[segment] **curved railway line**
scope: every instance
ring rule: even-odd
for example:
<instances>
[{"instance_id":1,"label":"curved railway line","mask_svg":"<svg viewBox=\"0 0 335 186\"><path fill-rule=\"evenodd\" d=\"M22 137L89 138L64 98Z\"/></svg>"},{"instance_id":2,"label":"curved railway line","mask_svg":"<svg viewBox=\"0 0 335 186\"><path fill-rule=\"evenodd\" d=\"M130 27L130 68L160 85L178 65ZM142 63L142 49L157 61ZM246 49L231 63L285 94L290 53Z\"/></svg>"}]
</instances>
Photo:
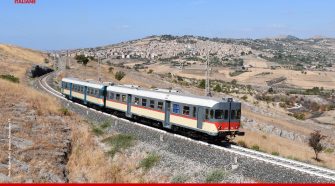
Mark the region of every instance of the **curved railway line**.
<instances>
[{"instance_id":1,"label":"curved railway line","mask_svg":"<svg viewBox=\"0 0 335 186\"><path fill-rule=\"evenodd\" d=\"M173 134L173 136L186 140L195 142L202 145L218 149L227 152L267 163L293 170L306 174L319 177L330 181L331 182L335 182L335 171L330 169L320 167L284 158L256 151L238 146L234 145L230 145L230 148L223 147L218 145L212 144L206 142L200 141L176 134ZM71 101L67 99L60 93L47 84L47 79L52 73L41 77L38 80L40 87L49 93L58 98L65 100L69 103L75 104L85 109L89 109L92 111L112 117L117 118L117 117L85 106ZM134 124L143 127L162 133L168 133L164 130L155 128L145 125L133 122ZM118 119L126 120L122 118Z\"/></svg>"}]
</instances>

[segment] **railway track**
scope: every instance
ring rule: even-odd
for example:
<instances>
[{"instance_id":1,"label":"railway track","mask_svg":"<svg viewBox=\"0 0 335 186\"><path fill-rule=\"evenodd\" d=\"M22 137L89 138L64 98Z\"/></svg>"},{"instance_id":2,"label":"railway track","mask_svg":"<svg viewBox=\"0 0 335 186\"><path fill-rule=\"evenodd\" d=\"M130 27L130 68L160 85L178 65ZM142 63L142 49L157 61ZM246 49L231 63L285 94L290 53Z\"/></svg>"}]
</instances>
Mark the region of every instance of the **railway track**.
<instances>
[{"instance_id":1,"label":"railway track","mask_svg":"<svg viewBox=\"0 0 335 186\"><path fill-rule=\"evenodd\" d=\"M192 141L199 144L207 146L211 148L215 148L223 151L233 153L241 156L260 161L293 170L306 174L323 178L332 182L335 182L335 171L330 169L325 168L316 166L301 162L280 157L249 149L234 145L232 145L228 148L213 144L207 143L208 142L199 141L183 136L177 134L173 134L175 137L183 139L188 141ZM71 101L66 99L63 95L48 85L47 80L51 73L42 77L38 81L40 87L49 93L61 99L65 100L69 103L75 104L85 109L88 109L92 111L112 117L117 118L117 117L85 106ZM137 123L133 123L135 124L161 133L168 133L164 130L158 129ZM122 120L126 119L120 118Z\"/></svg>"}]
</instances>

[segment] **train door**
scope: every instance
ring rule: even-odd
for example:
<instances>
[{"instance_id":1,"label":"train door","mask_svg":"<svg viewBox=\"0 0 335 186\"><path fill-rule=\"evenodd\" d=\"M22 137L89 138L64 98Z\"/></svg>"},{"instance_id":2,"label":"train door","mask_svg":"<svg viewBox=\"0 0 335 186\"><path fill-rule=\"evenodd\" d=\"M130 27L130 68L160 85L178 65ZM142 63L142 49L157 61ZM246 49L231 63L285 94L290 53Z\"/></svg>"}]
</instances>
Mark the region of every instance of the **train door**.
<instances>
[{"instance_id":1,"label":"train door","mask_svg":"<svg viewBox=\"0 0 335 186\"><path fill-rule=\"evenodd\" d=\"M126 116L128 117L132 117L131 110L132 97L131 94L128 94L127 97L127 107Z\"/></svg>"},{"instance_id":2,"label":"train door","mask_svg":"<svg viewBox=\"0 0 335 186\"><path fill-rule=\"evenodd\" d=\"M164 108L165 112L165 118L164 125L162 125L166 128L171 128L170 121L171 104L171 102L169 101L165 101L165 110Z\"/></svg>"},{"instance_id":3,"label":"train door","mask_svg":"<svg viewBox=\"0 0 335 186\"><path fill-rule=\"evenodd\" d=\"M87 102L87 86L84 86L84 103L86 106Z\"/></svg>"},{"instance_id":4,"label":"train door","mask_svg":"<svg viewBox=\"0 0 335 186\"><path fill-rule=\"evenodd\" d=\"M241 114L241 103L235 102L230 102L230 111L231 109L230 114L230 121L229 130L236 130L236 127L240 127L239 126Z\"/></svg>"},{"instance_id":5,"label":"train door","mask_svg":"<svg viewBox=\"0 0 335 186\"><path fill-rule=\"evenodd\" d=\"M108 97L107 92L107 86L104 86L103 89L103 96L102 94L103 100L103 108L106 108L106 105L107 95Z\"/></svg>"},{"instance_id":6,"label":"train door","mask_svg":"<svg viewBox=\"0 0 335 186\"><path fill-rule=\"evenodd\" d=\"M198 107L197 116L197 127L198 129L202 129L204 120L205 120L205 111L204 107Z\"/></svg>"},{"instance_id":7,"label":"train door","mask_svg":"<svg viewBox=\"0 0 335 186\"><path fill-rule=\"evenodd\" d=\"M73 84L71 83L69 83L70 87L69 86L70 92L69 98L72 99L72 92Z\"/></svg>"}]
</instances>

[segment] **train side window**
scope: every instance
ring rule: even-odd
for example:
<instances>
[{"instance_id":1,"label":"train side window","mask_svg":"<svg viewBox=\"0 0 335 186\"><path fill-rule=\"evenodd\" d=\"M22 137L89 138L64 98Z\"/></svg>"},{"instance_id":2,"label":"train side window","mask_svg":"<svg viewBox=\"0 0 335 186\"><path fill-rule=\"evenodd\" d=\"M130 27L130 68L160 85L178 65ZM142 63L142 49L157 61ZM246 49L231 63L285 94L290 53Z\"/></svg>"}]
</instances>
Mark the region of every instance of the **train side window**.
<instances>
[{"instance_id":1,"label":"train side window","mask_svg":"<svg viewBox=\"0 0 335 186\"><path fill-rule=\"evenodd\" d=\"M229 114L228 110L225 110L224 113L224 119L227 120L229 116Z\"/></svg>"},{"instance_id":2,"label":"train side window","mask_svg":"<svg viewBox=\"0 0 335 186\"><path fill-rule=\"evenodd\" d=\"M196 117L197 108L195 107L193 107L193 113L192 115L195 119Z\"/></svg>"},{"instance_id":3,"label":"train side window","mask_svg":"<svg viewBox=\"0 0 335 186\"><path fill-rule=\"evenodd\" d=\"M150 108L155 108L155 101L154 100L150 100Z\"/></svg>"},{"instance_id":4,"label":"train side window","mask_svg":"<svg viewBox=\"0 0 335 186\"><path fill-rule=\"evenodd\" d=\"M209 119L209 109L206 109L205 112L205 119Z\"/></svg>"},{"instance_id":5,"label":"train side window","mask_svg":"<svg viewBox=\"0 0 335 186\"><path fill-rule=\"evenodd\" d=\"M142 97L142 106L146 107L147 105L147 99L143 99Z\"/></svg>"},{"instance_id":6,"label":"train side window","mask_svg":"<svg viewBox=\"0 0 335 186\"><path fill-rule=\"evenodd\" d=\"M122 102L126 102L126 95L122 95Z\"/></svg>"},{"instance_id":7,"label":"train side window","mask_svg":"<svg viewBox=\"0 0 335 186\"><path fill-rule=\"evenodd\" d=\"M137 97L134 98L134 103L135 105L139 105L139 103L140 99Z\"/></svg>"},{"instance_id":8,"label":"train side window","mask_svg":"<svg viewBox=\"0 0 335 186\"><path fill-rule=\"evenodd\" d=\"M187 117L190 113L190 107L188 106L183 106L183 115L187 115Z\"/></svg>"},{"instance_id":9,"label":"train side window","mask_svg":"<svg viewBox=\"0 0 335 186\"><path fill-rule=\"evenodd\" d=\"M213 119L214 117L214 110L211 109L210 112L210 119Z\"/></svg>"},{"instance_id":10,"label":"train side window","mask_svg":"<svg viewBox=\"0 0 335 186\"><path fill-rule=\"evenodd\" d=\"M223 110L215 110L215 119L223 119L224 115Z\"/></svg>"},{"instance_id":11,"label":"train side window","mask_svg":"<svg viewBox=\"0 0 335 186\"><path fill-rule=\"evenodd\" d=\"M175 113L179 114L180 112L180 105L176 104L173 104L173 113Z\"/></svg>"},{"instance_id":12,"label":"train side window","mask_svg":"<svg viewBox=\"0 0 335 186\"><path fill-rule=\"evenodd\" d=\"M239 110L241 109L237 110L237 115L236 119L240 119L241 117L241 110Z\"/></svg>"},{"instance_id":13,"label":"train side window","mask_svg":"<svg viewBox=\"0 0 335 186\"><path fill-rule=\"evenodd\" d=\"M158 102L157 105L157 109L159 110L163 110L163 102Z\"/></svg>"},{"instance_id":14,"label":"train side window","mask_svg":"<svg viewBox=\"0 0 335 186\"><path fill-rule=\"evenodd\" d=\"M236 115L235 116L236 112L235 110L231 110L231 119L235 119Z\"/></svg>"},{"instance_id":15,"label":"train side window","mask_svg":"<svg viewBox=\"0 0 335 186\"><path fill-rule=\"evenodd\" d=\"M116 94L116 101L120 101L120 94Z\"/></svg>"},{"instance_id":16,"label":"train side window","mask_svg":"<svg viewBox=\"0 0 335 186\"><path fill-rule=\"evenodd\" d=\"M91 88L91 94L93 97L94 93L94 89Z\"/></svg>"},{"instance_id":17,"label":"train side window","mask_svg":"<svg viewBox=\"0 0 335 186\"><path fill-rule=\"evenodd\" d=\"M110 100L114 99L114 93L110 92L109 94L109 98Z\"/></svg>"}]
</instances>

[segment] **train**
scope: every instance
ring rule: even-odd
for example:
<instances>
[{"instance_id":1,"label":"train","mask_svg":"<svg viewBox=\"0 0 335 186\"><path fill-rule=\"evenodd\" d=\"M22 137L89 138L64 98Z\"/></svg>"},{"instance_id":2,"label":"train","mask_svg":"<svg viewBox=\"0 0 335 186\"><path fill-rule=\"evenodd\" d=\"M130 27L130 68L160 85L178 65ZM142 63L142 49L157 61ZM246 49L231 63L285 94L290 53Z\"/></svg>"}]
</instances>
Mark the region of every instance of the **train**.
<instances>
[{"instance_id":1,"label":"train","mask_svg":"<svg viewBox=\"0 0 335 186\"><path fill-rule=\"evenodd\" d=\"M166 89L144 89L135 85L119 85L111 83L102 83L90 81L86 81L75 78L68 78L62 78L61 87L61 92L67 99L75 101L85 105L99 109L112 114L135 120L146 121L156 126L177 132L187 133L191 135L204 136L213 140L220 141L228 141L237 136L243 136L244 132L240 131L241 123L241 103L235 101L231 98L222 98L222 100L217 100L209 97L205 97L185 95L177 91Z\"/></svg>"}]
</instances>

